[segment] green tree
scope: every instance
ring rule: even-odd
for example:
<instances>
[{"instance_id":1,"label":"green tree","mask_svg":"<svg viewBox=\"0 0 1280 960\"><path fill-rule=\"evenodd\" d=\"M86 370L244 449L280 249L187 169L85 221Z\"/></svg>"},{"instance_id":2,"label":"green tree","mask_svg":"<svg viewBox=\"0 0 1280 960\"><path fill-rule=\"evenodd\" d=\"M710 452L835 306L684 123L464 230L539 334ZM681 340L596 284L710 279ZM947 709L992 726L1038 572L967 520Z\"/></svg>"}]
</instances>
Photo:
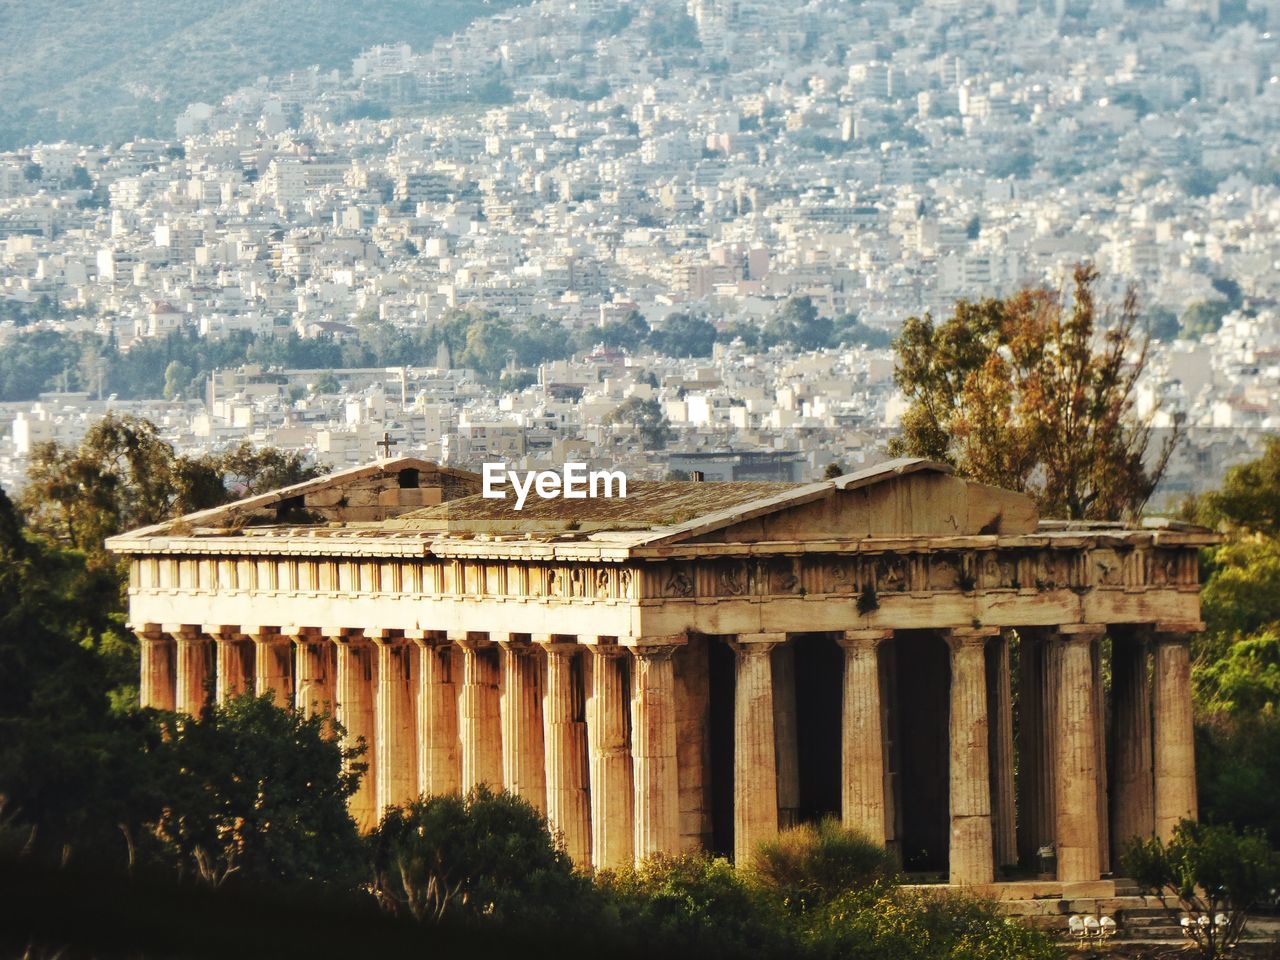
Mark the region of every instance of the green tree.
<instances>
[{"instance_id":1,"label":"green tree","mask_svg":"<svg viewBox=\"0 0 1280 960\"><path fill-rule=\"evenodd\" d=\"M820 316L810 297L806 296L790 297L780 310L767 321L761 334L761 342L766 348L779 344L788 345L800 350L812 350L824 348L830 344L834 326L832 319Z\"/></svg>"},{"instance_id":2,"label":"green tree","mask_svg":"<svg viewBox=\"0 0 1280 960\"><path fill-rule=\"evenodd\" d=\"M256 447L247 440L214 459L214 466L227 486L238 496L252 496L316 478L327 472L327 468L307 462L305 454L280 450L272 447Z\"/></svg>"},{"instance_id":3,"label":"green tree","mask_svg":"<svg viewBox=\"0 0 1280 960\"><path fill-rule=\"evenodd\" d=\"M607 347L622 349L630 353L636 352L650 337L651 327L640 312L632 310L623 319L609 322L602 326L588 331L588 338Z\"/></svg>"},{"instance_id":4,"label":"green tree","mask_svg":"<svg viewBox=\"0 0 1280 960\"><path fill-rule=\"evenodd\" d=\"M560 922L590 918L593 905L591 886L586 877L575 873L570 859L549 834L544 817L526 801L505 792L496 794L483 785L464 796L453 795L425 797L403 807L389 809L372 837L373 889L380 902L391 912L434 922L452 919L546 926Z\"/></svg>"},{"instance_id":5,"label":"green tree","mask_svg":"<svg viewBox=\"0 0 1280 960\"><path fill-rule=\"evenodd\" d=\"M1184 313L1181 319L1181 336L1187 339L1198 339L1206 333L1217 332L1221 327L1223 317L1232 309L1226 300L1204 300L1191 305Z\"/></svg>"},{"instance_id":6,"label":"green tree","mask_svg":"<svg viewBox=\"0 0 1280 960\"><path fill-rule=\"evenodd\" d=\"M716 338L716 329L707 319L686 313L675 313L668 316L660 328L651 335L651 342L658 352L672 357L706 357L711 355Z\"/></svg>"},{"instance_id":7,"label":"green tree","mask_svg":"<svg viewBox=\"0 0 1280 960\"><path fill-rule=\"evenodd\" d=\"M856 345L874 349L888 348L892 343L892 337L887 331L866 325L853 313L838 318L834 323L831 338L832 343L842 346Z\"/></svg>"},{"instance_id":8,"label":"green tree","mask_svg":"<svg viewBox=\"0 0 1280 960\"><path fill-rule=\"evenodd\" d=\"M518 365L531 368L551 359L559 359L572 355L574 347L573 337L560 321L541 314L531 318L523 325L515 329L511 335L511 350Z\"/></svg>"},{"instance_id":9,"label":"green tree","mask_svg":"<svg viewBox=\"0 0 1280 960\"><path fill-rule=\"evenodd\" d=\"M1090 266L1077 267L1070 301L1048 290L1027 290L1006 299L957 303L952 317L937 325L929 316L907 319L896 345L898 362L894 378L911 403L902 420L902 435L890 445L896 455L921 456L952 463L963 476L1032 494L1047 515L1076 519L1117 519L1138 514L1154 489L1182 432L1178 430L1149 463L1150 419L1140 419L1135 412L1135 386L1146 365L1148 340L1138 333L1138 303L1131 293L1116 315L1108 317L1096 305L1092 291L1098 275Z\"/></svg>"},{"instance_id":10,"label":"green tree","mask_svg":"<svg viewBox=\"0 0 1280 960\"><path fill-rule=\"evenodd\" d=\"M1158 838L1135 841L1121 858L1125 871L1147 891L1159 896L1163 903L1173 899L1191 920L1186 930L1206 960L1214 960L1232 951L1244 932L1249 908L1259 902L1280 879L1280 865L1261 831L1238 832L1228 827L1183 820L1177 825L1167 845ZM1220 915L1226 923L1217 922Z\"/></svg>"},{"instance_id":11,"label":"green tree","mask_svg":"<svg viewBox=\"0 0 1280 960\"><path fill-rule=\"evenodd\" d=\"M607 415L602 423L606 425L620 424L629 426L641 436L645 449L662 449L675 434L657 399L643 399L633 396L626 400Z\"/></svg>"},{"instance_id":12,"label":"green tree","mask_svg":"<svg viewBox=\"0 0 1280 960\"><path fill-rule=\"evenodd\" d=\"M184 399L188 388L195 375L190 367L179 361L173 360L165 369L163 396L165 400Z\"/></svg>"},{"instance_id":13,"label":"green tree","mask_svg":"<svg viewBox=\"0 0 1280 960\"><path fill-rule=\"evenodd\" d=\"M166 804L152 827L166 858L181 872L216 886L232 877L255 882L330 882L346 887L353 886L362 867L362 850L357 828L346 806L355 791L364 765L357 762L365 748L343 748L330 731L331 719L312 717L274 705L270 694L258 698L245 694L206 709L199 718L172 715L163 720L164 740L156 755Z\"/></svg>"},{"instance_id":14,"label":"green tree","mask_svg":"<svg viewBox=\"0 0 1280 960\"><path fill-rule=\"evenodd\" d=\"M1211 525L1223 525L1244 532L1256 532L1268 538L1280 537L1280 436L1265 437L1263 453L1259 458L1230 468L1220 489L1204 495L1196 505L1197 519Z\"/></svg>"},{"instance_id":15,"label":"green tree","mask_svg":"<svg viewBox=\"0 0 1280 960\"><path fill-rule=\"evenodd\" d=\"M465 347L460 358L462 364L489 376L497 376L513 355L512 331L510 323L495 315L484 315L474 320L467 329Z\"/></svg>"},{"instance_id":16,"label":"green tree","mask_svg":"<svg viewBox=\"0 0 1280 960\"><path fill-rule=\"evenodd\" d=\"M91 428L77 448L63 448L54 443L41 444L34 453L21 503L34 531L88 552L100 553L104 539L125 530L151 525L180 514L224 502L226 491L213 482L197 463L180 460L150 421L134 417L109 414Z\"/></svg>"}]
</instances>

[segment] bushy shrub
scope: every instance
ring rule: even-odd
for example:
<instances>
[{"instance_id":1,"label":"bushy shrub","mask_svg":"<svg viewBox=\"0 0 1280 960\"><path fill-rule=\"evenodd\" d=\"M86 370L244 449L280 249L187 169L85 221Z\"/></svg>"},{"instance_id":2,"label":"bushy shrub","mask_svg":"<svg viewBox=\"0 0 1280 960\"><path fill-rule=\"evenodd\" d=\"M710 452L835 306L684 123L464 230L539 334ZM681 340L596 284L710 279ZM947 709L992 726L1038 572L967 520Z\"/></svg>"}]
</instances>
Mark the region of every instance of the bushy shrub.
<instances>
[{"instance_id":1,"label":"bushy shrub","mask_svg":"<svg viewBox=\"0 0 1280 960\"><path fill-rule=\"evenodd\" d=\"M593 894L590 880L574 871L571 860L555 843L542 816L528 802L506 792L496 793L481 785L466 796L433 796L388 811L371 838L375 893L390 911L432 921L488 918L510 924L532 923L549 925L592 912Z\"/></svg>"},{"instance_id":2,"label":"bushy shrub","mask_svg":"<svg viewBox=\"0 0 1280 960\"><path fill-rule=\"evenodd\" d=\"M694 853L676 857L655 857L636 868L601 874L597 879L598 887L613 904L621 940L646 943L654 956L666 951L682 956L699 955L710 957L793 957L798 954L794 931L775 897L752 883L726 860Z\"/></svg>"},{"instance_id":3,"label":"bushy shrub","mask_svg":"<svg viewBox=\"0 0 1280 960\"><path fill-rule=\"evenodd\" d=\"M1049 936L1001 916L989 902L938 892L928 893L900 888L870 887L842 894L808 917L803 937L807 955L817 958L847 958L851 960L887 960L910 957L914 960L1056 960L1062 953Z\"/></svg>"},{"instance_id":4,"label":"bushy shrub","mask_svg":"<svg viewBox=\"0 0 1280 960\"><path fill-rule=\"evenodd\" d=\"M753 871L758 882L777 893L791 909L803 909L827 903L848 892L886 883L898 874L897 863L891 854L860 832L844 826L833 818L826 818L817 823L807 823L782 832L775 838L762 844L756 854Z\"/></svg>"}]
</instances>

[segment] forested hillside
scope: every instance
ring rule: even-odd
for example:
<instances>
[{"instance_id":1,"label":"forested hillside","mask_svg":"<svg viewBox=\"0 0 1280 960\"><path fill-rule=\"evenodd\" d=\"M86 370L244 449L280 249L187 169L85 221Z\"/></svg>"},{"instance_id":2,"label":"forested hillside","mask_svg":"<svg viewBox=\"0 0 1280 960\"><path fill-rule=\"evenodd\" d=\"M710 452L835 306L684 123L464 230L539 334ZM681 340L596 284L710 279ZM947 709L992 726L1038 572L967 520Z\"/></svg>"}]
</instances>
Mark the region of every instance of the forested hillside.
<instances>
[{"instance_id":1,"label":"forested hillside","mask_svg":"<svg viewBox=\"0 0 1280 960\"><path fill-rule=\"evenodd\" d=\"M513 0L209 0L47 0L36 5L0 0L0 144L1 150L39 141L115 142L142 136L172 136L174 117L195 100L213 101L260 77L314 66L350 70L350 59L364 47L401 41L425 49L435 37L457 31L474 18L514 5Z\"/></svg>"}]
</instances>

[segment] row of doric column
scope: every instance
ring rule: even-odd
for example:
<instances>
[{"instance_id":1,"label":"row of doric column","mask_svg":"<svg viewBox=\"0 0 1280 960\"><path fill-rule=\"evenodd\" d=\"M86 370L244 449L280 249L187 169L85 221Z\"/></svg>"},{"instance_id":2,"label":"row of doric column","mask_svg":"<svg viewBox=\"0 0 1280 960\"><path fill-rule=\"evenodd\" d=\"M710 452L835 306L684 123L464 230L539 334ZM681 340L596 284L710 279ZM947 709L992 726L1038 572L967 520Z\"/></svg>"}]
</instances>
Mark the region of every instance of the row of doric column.
<instances>
[{"instance_id":1,"label":"row of doric column","mask_svg":"<svg viewBox=\"0 0 1280 960\"><path fill-rule=\"evenodd\" d=\"M465 791L483 784L517 793L545 814L575 862L609 868L680 849L676 689L672 657L684 638L619 645L614 638L542 635L261 628L171 626L142 631L142 704L197 714L211 692L220 700L251 689L313 716L332 712L350 745L364 741L367 770L351 806L360 826L371 829L383 808L425 795ZM950 874L952 883L990 883L998 866L1016 863L1020 846L1053 844L1062 882L1096 880L1106 871L1112 825L1118 841L1155 832L1166 837L1179 818L1196 814L1187 631L1112 628L1113 824L1109 826L1100 646L1105 626L1076 624L1024 632L1019 669L1021 839L1015 802L1013 709L1008 638L995 627L944 630L950 652L949 735ZM784 633L727 637L736 658L734 713L734 854L740 862L796 816L794 671ZM841 724L841 819L882 843L893 836L880 653L892 630L851 630L837 638L844 652Z\"/></svg>"}]
</instances>

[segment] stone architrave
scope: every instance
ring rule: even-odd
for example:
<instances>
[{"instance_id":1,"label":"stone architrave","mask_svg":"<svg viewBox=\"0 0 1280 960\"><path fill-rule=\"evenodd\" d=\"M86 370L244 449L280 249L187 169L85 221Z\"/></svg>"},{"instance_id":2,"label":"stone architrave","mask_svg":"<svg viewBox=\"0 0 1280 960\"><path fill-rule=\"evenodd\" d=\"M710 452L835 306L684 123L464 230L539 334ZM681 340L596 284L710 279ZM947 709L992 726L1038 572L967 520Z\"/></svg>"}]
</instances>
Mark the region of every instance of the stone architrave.
<instances>
[{"instance_id":1,"label":"stone architrave","mask_svg":"<svg viewBox=\"0 0 1280 960\"><path fill-rule=\"evenodd\" d=\"M593 638L596 642L591 645L590 694L587 705L587 726L591 820L591 863L596 870L624 868L633 864L635 837L633 771L628 706L630 702L630 659L623 648L610 641L615 638Z\"/></svg>"},{"instance_id":2,"label":"stone architrave","mask_svg":"<svg viewBox=\"0 0 1280 960\"><path fill-rule=\"evenodd\" d=\"M552 830L561 837L566 851L578 866L588 866L591 861L591 815L588 782L587 733L582 692L575 682L574 663L581 649L577 644L555 636L536 637L543 650L546 660L546 677L543 702L543 736L545 747L547 817Z\"/></svg>"},{"instance_id":3,"label":"stone architrave","mask_svg":"<svg viewBox=\"0 0 1280 960\"><path fill-rule=\"evenodd\" d=\"M771 652L786 640L786 634L740 634L730 644L736 656L735 720L734 733L734 857L736 864L750 863L759 844L775 837L778 830L777 768Z\"/></svg>"},{"instance_id":4,"label":"stone architrave","mask_svg":"<svg viewBox=\"0 0 1280 960\"><path fill-rule=\"evenodd\" d=\"M994 852L990 782L985 650L986 639L999 631L993 628L947 630L946 637L951 650L950 739L950 813L951 819L950 882L954 884L986 884L994 881Z\"/></svg>"},{"instance_id":5,"label":"stone architrave","mask_svg":"<svg viewBox=\"0 0 1280 960\"><path fill-rule=\"evenodd\" d=\"M650 857L676 850L679 842L679 806L676 749L676 724L672 655L681 643L661 642L655 643L647 639L632 646L634 668L632 698L632 748L634 783L635 858L638 863Z\"/></svg>"},{"instance_id":6,"label":"stone architrave","mask_svg":"<svg viewBox=\"0 0 1280 960\"><path fill-rule=\"evenodd\" d=\"M1099 838L1096 703L1094 688L1093 648L1105 631L1104 626L1093 624L1069 624L1057 628L1060 639L1060 665L1056 724L1050 734L1057 738L1056 817L1057 825L1056 836L1058 879L1061 883L1093 882L1102 876Z\"/></svg>"},{"instance_id":7,"label":"stone architrave","mask_svg":"<svg viewBox=\"0 0 1280 960\"><path fill-rule=\"evenodd\" d=\"M841 810L843 824L860 830L878 843L884 843L888 835L882 701L880 687L879 646L893 635L883 630L850 630L840 635L839 642L844 652L844 662L841 713Z\"/></svg>"},{"instance_id":8,"label":"stone architrave","mask_svg":"<svg viewBox=\"0 0 1280 960\"><path fill-rule=\"evenodd\" d=\"M1167 842L1179 820L1197 818L1197 801L1195 775L1195 758L1190 675L1190 635L1204 628L1202 623L1157 623L1154 633L1154 823L1157 836Z\"/></svg>"}]
</instances>

